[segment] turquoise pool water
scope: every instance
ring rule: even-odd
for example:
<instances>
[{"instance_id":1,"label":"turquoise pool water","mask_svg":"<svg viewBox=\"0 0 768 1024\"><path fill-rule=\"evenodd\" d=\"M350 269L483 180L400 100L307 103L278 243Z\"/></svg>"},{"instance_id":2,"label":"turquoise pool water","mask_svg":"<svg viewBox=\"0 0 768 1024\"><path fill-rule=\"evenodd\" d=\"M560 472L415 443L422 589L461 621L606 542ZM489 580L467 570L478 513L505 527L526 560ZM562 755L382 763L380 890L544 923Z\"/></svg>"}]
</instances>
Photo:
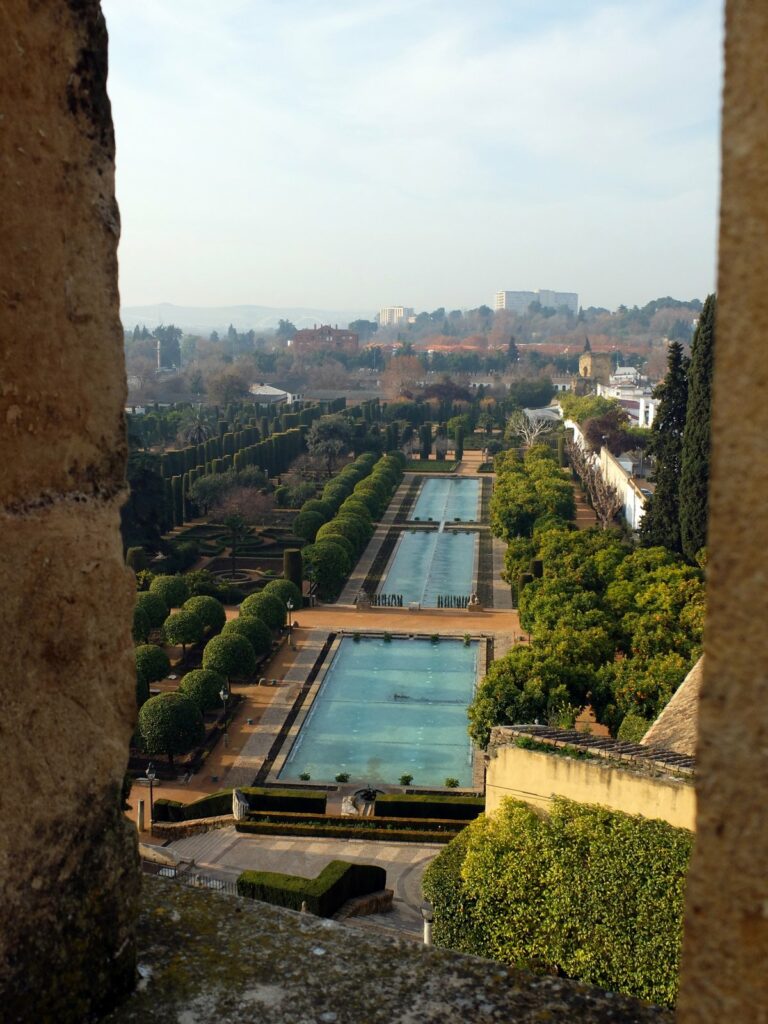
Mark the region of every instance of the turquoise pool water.
<instances>
[{"instance_id":1,"label":"turquoise pool water","mask_svg":"<svg viewBox=\"0 0 768 1024\"><path fill-rule=\"evenodd\" d=\"M402 595L405 607L411 602L417 602L426 607L437 607L439 595L469 596L473 589L473 571L479 534L465 531L412 530L403 532L399 540L387 573L377 589L379 594Z\"/></svg>"},{"instance_id":2,"label":"turquoise pool water","mask_svg":"<svg viewBox=\"0 0 768 1024\"><path fill-rule=\"evenodd\" d=\"M437 645L421 639L384 640L364 637L357 641L343 637L307 718L278 778L296 781L301 773L308 772L314 781L333 781L337 773L348 772L351 782L396 784L402 774L411 774L416 786L443 786L446 777L456 777L462 787L472 785L471 747L467 731L466 709L473 696L478 654L476 641L466 646L460 641L442 639Z\"/></svg>"},{"instance_id":3,"label":"turquoise pool water","mask_svg":"<svg viewBox=\"0 0 768 1024\"><path fill-rule=\"evenodd\" d=\"M457 477L453 478L431 478L424 480L416 502L408 519L425 521L431 519L437 522L443 521L452 522L457 519L463 521L478 521L479 515L480 480L469 478Z\"/></svg>"}]
</instances>

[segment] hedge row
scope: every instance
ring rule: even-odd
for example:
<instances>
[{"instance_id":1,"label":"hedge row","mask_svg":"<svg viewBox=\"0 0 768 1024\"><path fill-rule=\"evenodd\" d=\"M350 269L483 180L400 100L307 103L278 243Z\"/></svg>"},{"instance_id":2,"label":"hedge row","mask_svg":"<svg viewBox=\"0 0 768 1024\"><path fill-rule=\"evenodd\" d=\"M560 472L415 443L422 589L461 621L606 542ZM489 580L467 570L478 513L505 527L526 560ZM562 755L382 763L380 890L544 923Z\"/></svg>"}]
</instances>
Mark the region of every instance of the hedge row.
<instances>
[{"instance_id":1,"label":"hedge row","mask_svg":"<svg viewBox=\"0 0 768 1024\"><path fill-rule=\"evenodd\" d=\"M340 816L305 814L290 812L254 811L249 813L246 823L254 823L318 826L322 828L349 828L351 823L355 829L377 832L384 837L391 831L428 831L456 833L466 826L466 821L446 818L434 819L422 819L369 817L351 820L349 816Z\"/></svg>"},{"instance_id":2,"label":"hedge row","mask_svg":"<svg viewBox=\"0 0 768 1024\"><path fill-rule=\"evenodd\" d=\"M324 814L326 805L327 794L309 790L274 789L263 787L249 787L240 790L248 800L249 810L282 812L289 811L300 813ZM155 801L155 816L158 821L177 822L232 814L232 789L225 789L201 798L188 804L162 798Z\"/></svg>"},{"instance_id":3,"label":"hedge row","mask_svg":"<svg viewBox=\"0 0 768 1024\"><path fill-rule=\"evenodd\" d=\"M336 598L345 580L373 534L375 521L380 519L403 476L405 458L401 452L393 452L378 459L370 453L364 453L327 484L320 498L306 502L294 523L295 532L310 542L302 551L305 564L314 578L321 600L332 600Z\"/></svg>"},{"instance_id":4,"label":"hedge row","mask_svg":"<svg viewBox=\"0 0 768 1024\"><path fill-rule=\"evenodd\" d=\"M564 974L603 988L671 1007L677 995L685 880L694 835L658 820L650 820L556 798L547 816L522 803L506 799L495 815L472 822L427 868L422 889L435 908L434 944L544 973Z\"/></svg>"},{"instance_id":5,"label":"hedge row","mask_svg":"<svg viewBox=\"0 0 768 1024\"><path fill-rule=\"evenodd\" d=\"M378 866L357 864L341 861L331 861L315 879L309 879L280 873L245 871L237 878L238 895L300 911L304 902L309 912L322 917L332 917L347 900L385 889L386 883L386 870Z\"/></svg>"},{"instance_id":6,"label":"hedge row","mask_svg":"<svg viewBox=\"0 0 768 1024\"><path fill-rule=\"evenodd\" d=\"M484 811L485 803L483 798L478 798L465 796L406 794L385 794L377 796L374 807L375 817L398 818L414 818L468 820L476 819Z\"/></svg>"},{"instance_id":7,"label":"hedge row","mask_svg":"<svg viewBox=\"0 0 768 1024\"><path fill-rule=\"evenodd\" d=\"M257 822L235 822L236 831L252 834L351 839L372 840L380 841L384 838L392 842L429 843L444 843L451 840L453 833L413 829L388 829L384 832L354 824L354 819L345 819L351 823L347 826L339 825L292 825L283 823Z\"/></svg>"}]
</instances>

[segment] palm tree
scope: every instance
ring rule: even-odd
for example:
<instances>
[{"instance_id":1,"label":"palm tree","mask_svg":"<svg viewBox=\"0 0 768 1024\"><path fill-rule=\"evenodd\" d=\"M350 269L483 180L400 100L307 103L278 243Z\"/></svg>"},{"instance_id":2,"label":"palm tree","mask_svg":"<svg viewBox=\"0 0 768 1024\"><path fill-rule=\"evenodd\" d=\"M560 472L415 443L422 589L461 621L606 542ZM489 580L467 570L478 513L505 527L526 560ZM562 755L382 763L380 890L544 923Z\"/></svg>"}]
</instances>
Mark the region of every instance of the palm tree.
<instances>
[{"instance_id":1,"label":"palm tree","mask_svg":"<svg viewBox=\"0 0 768 1024\"><path fill-rule=\"evenodd\" d=\"M198 445L203 443L212 436L213 431L201 408L198 406L198 410L191 410L180 431L179 435L180 439L188 445Z\"/></svg>"},{"instance_id":2,"label":"palm tree","mask_svg":"<svg viewBox=\"0 0 768 1024\"><path fill-rule=\"evenodd\" d=\"M223 524L229 535L232 577L236 571L236 564L237 548L240 543L247 538L250 533L250 529L244 517L240 513L234 512L226 516L223 520Z\"/></svg>"}]
</instances>

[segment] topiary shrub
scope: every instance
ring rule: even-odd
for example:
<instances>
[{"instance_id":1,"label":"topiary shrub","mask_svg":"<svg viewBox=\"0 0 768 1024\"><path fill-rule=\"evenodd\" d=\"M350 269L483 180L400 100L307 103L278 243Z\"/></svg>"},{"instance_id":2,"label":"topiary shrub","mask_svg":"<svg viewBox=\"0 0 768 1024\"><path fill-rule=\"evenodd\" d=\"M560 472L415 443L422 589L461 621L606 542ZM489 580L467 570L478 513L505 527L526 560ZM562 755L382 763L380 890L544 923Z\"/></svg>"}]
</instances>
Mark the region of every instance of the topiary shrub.
<instances>
[{"instance_id":1,"label":"topiary shrub","mask_svg":"<svg viewBox=\"0 0 768 1024\"><path fill-rule=\"evenodd\" d=\"M307 574L311 573L316 584L319 597L323 600L334 600L338 595L344 582L352 567L352 561L343 548L333 542L326 540L306 547L302 552L307 570Z\"/></svg>"},{"instance_id":2,"label":"topiary shrub","mask_svg":"<svg viewBox=\"0 0 768 1024\"><path fill-rule=\"evenodd\" d=\"M293 522L292 529L296 536L301 538L309 542L313 541L318 530L326 521L325 517L319 512L315 511L299 513Z\"/></svg>"},{"instance_id":3,"label":"topiary shrub","mask_svg":"<svg viewBox=\"0 0 768 1024\"><path fill-rule=\"evenodd\" d=\"M186 645L195 644L202 641L204 634L204 625L200 618L191 611L182 609L168 616L163 625L163 632L168 643L182 646L183 654L186 654Z\"/></svg>"},{"instance_id":4,"label":"topiary shrub","mask_svg":"<svg viewBox=\"0 0 768 1024\"><path fill-rule=\"evenodd\" d=\"M135 602L135 606L142 609L148 617L151 628L160 628L170 612L167 604L159 594L150 591L137 593Z\"/></svg>"},{"instance_id":5,"label":"topiary shrub","mask_svg":"<svg viewBox=\"0 0 768 1024\"><path fill-rule=\"evenodd\" d=\"M199 709L195 702L181 692L160 694L147 700L142 706L138 713L137 738L142 750L151 755L167 755L172 765L174 756L185 754L202 742L205 732L203 720Z\"/></svg>"},{"instance_id":6,"label":"topiary shrub","mask_svg":"<svg viewBox=\"0 0 768 1024\"><path fill-rule=\"evenodd\" d=\"M279 579L271 582L263 589L262 593L276 597L286 608L289 600L292 604L293 609L300 609L302 604L302 597L300 589L288 579Z\"/></svg>"},{"instance_id":7,"label":"topiary shrub","mask_svg":"<svg viewBox=\"0 0 768 1024\"><path fill-rule=\"evenodd\" d=\"M324 500L314 498L305 502L301 507L300 514L307 512L315 512L320 514L324 520L330 519L333 515L335 511L334 505Z\"/></svg>"},{"instance_id":8,"label":"topiary shrub","mask_svg":"<svg viewBox=\"0 0 768 1024\"><path fill-rule=\"evenodd\" d=\"M286 611L282 602L275 595L263 592L250 595L240 604L240 614L261 619L271 629L276 630L281 628L285 623Z\"/></svg>"},{"instance_id":9,"label":"topiary shrub","mask_svg":"<svg viewBox=\"0 0 768 1024\"><path fill-rule=\"evenodd\" d=\"M183 610L191 612L199 618L205 628L212 633L220 632L226 621L226 611L223 604L214 597L201 595L189 598L183 605Z\"/></svg>"},{"instance_id":10,"label":"topiary shrub","mask_svg":"<svg viewBox=\"0 0 768 1024\"><path fill-rule=\"evenodd\" d=\"M357 864L341 861L331 861L315 879L311 879L272 872L245 871L237 879L238 895L298 910L306 903L306 910L319 916L330 917L347 901L356 897L383 890L386 885L386 870L378 866Z\"/></svg>"},{"instance_id":11,"label":"topiary shrub","mask_svg":"<svg viewBox=\"0 0 768 1024\"><path fill-rule=\"evenodd\" d=\"M208 641L203 652L203 667L217 672L229 679L233 677L247 677L254 673L256 666L254 649L244 636L231 633L225 636L221 635Z\"/></svg>"},{"instance_id":12,"label":"topiary shrub","mask_svg":"<svg viewBox=\"0 0 768 1024\"><path fill-rule=\"evenodd\" d=\"M221 705L220 692L227 689L227 679L219 673L210 669L197 669L186 673L179 684L179 690L195 702L201 712L208 711Z\"/></svg>"},{"instance_id":13,"label":"topiary shrub","mask_svg":"<svg viewBox=\"0 0 768 1024\"><path fill-rule=\"evenodd\" d=\"M283 578L293 583L301 595L303 584L303 558L300 549L292 548L286 548L283 553Z\"/></svg>"},{"instance_id":14,"label":"topiary shrub","mask_svg":"<svg viewBox=\"0 0 768 1024\"><path fill-rule=\"evenodd\" d=\"M151 625L149 617L146 611L138 604L134 606L133 618L132 635L134 643L147 643L151 629Z\"/></svg>"},{"instance_id":15,"label":"topiary shrub","mask_svg":"<svg viewBox=\"0 0 768 1024\"><path fill-rule=\"evenodd\" d=\"M168 608L180 608L189 597L189 590L185 578L180 576L158 575L152 581L149 592L160 596Z\"/></svg>"},{"instance_id":16,"label":"topiary shrub","mask_svg":"<svg viewBox=\"0 0 768 1024\"><path fill-rule=\"evenodd\" d=\"M328 542L337 545L343 549L348 557L351 566L354 564L358 550L354 543L347 537L337 533L330 532L319 538L318 543L324 543Z\"/></svg>"},{"instance_id":17,"label":"topiary shrub","mask_svg":"<svg viewBox=\"0 0 768 1024\"><path fill-rule=\"evenodd\" d=\"M157 645L147 644L138 646L135 650L135 658L137 667L149 683L164 679L170 671L170 661L164 650Z\"/></svg>"},{"instance_id":18,"label":"topiary shrub","mask_svg":"<svg viewBox=\"0 0 768 1024\"><path fill-rule=\"evenodd\" d=\"M460 820L467 821L475 819L484 812L485 803L483 798L465 796L414 794L382 794L377 797L374 807L374 816L390 818L415 818ZM400 785L409 785L412 780L411 776L402 776ZM409 778L409 782L403 783L402 778Z\"/></svg>"},{"instance_id":19,"label":"topiary shrub","mask_svg":"<svg viewBox=\"0 0 768 1024\"><path fill-rule=\"evenodd\" d=\"M236 619L230 620L226 623L221 632L221 636L238 635L243 636L251 645L257 658L269 654L272 648L272 634L269 628L261 619L248 616L243 616Z\"/></svg>"}]
</instances>

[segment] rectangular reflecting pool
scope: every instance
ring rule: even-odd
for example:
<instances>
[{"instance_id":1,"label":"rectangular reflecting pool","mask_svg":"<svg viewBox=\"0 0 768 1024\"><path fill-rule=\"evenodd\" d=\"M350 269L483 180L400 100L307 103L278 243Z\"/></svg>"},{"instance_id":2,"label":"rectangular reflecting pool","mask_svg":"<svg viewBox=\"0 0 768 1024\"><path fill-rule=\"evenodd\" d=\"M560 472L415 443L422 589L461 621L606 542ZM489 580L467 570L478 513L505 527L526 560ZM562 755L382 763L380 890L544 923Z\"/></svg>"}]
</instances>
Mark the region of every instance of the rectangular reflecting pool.
<instances>
[{"instance_id":1,"label":"rectangular reflecting pool","mask_svg":"<svg viewBox=\"0 0 768 1024\"><path fill-rule=\"evenodd\" d=\"M477 671L478 643L455 640L393 639L390 643L378 638L342 638L310 711L279 775L279 779L296 780L306 771L314 781L333 781L337 773L348 772L351 782L397 784L401 775L412 774L414 786L443 786L447 776L457 778L462 787L472 786L472 757L465 710L472 699Z\"/></svg>"},{"instance_id":2,"label":"rectangular reflecting pool","mask_svg":"<svg viewBox=\"0 0 768 1024\"><path fill-rule=\"evenodd\" d=\"M438 607L438 597L454 596L469 597L473 590L474 570L479 534L465 531L412 530L403 532L398 541L387 572L376 591L382 595L402 595L404 607L414 601L426 607Z\"/></svg>"},{"instance_id":3,"label":"rectangular reflecting pool","mask_svg":"<svg viewBox=\"0 0 768 1024\"><path fill-rule=\"evenodd\" d=\"M463 477L431 478L425 479L420 489L418 497L409 516L410 520L445 522L462 521L478 521L480 517L479 505L480 493L480 480Z\"/></svg>"}]
</instances>

